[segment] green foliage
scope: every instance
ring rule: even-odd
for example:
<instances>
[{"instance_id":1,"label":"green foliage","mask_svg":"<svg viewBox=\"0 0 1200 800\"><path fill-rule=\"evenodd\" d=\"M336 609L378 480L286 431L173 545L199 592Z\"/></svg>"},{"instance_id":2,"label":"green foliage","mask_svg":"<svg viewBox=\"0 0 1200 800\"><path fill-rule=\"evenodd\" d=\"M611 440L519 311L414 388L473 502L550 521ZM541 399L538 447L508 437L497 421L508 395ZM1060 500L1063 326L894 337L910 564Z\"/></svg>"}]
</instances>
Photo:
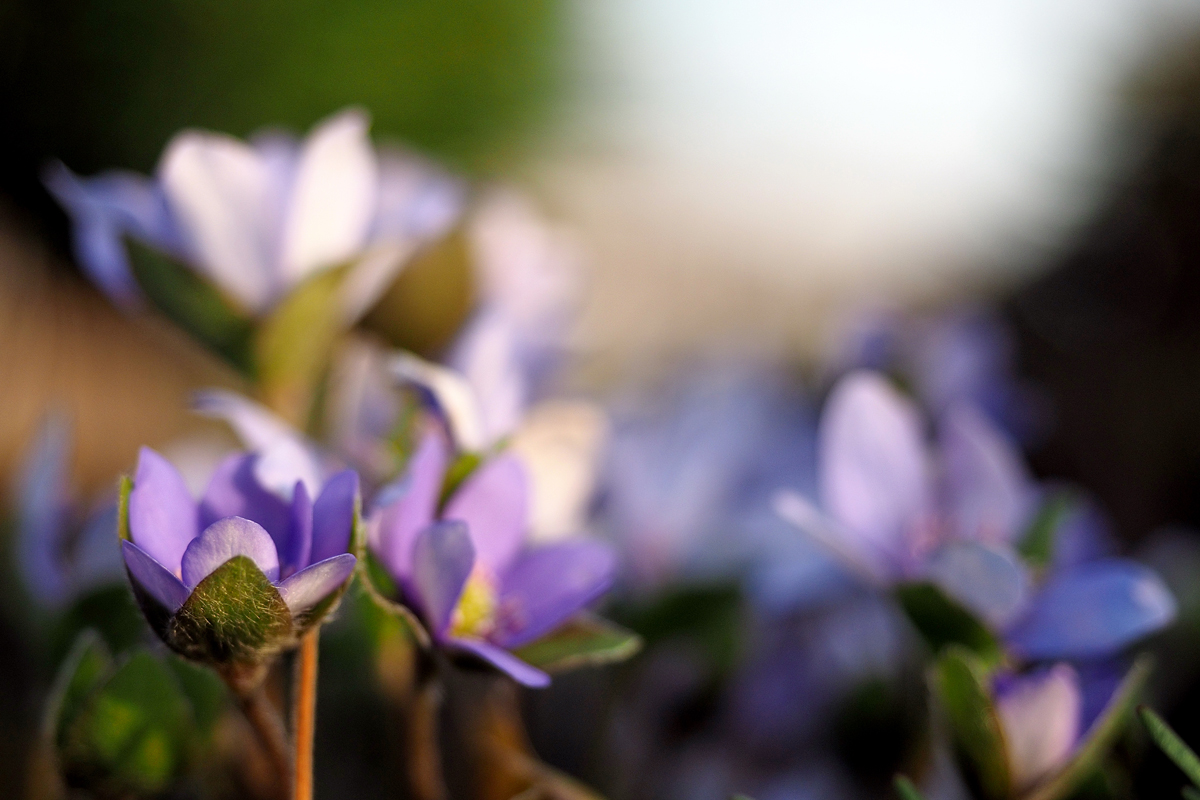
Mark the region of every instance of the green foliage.
<instances>
[{"instance_id":1,"label":"green foliage","mask_svg":"<svg viewBox=\"0 0 1200 800\"><path fill-rule=\"evenodd\" d=\"M952 644L945 649L935 664L933 686L949 721L955 746L975 782L987 798L1007 798L1011 791L1011 776L1009 772L1007 750L999 718L993 704L987 667L975 653L960 645Z\"/></svg>"},{"instance_id":2,"label":"green foliage","mask_svg":"<svg viewBox=\"0 0 1200 800\"><path fill-rule=\"evenodd\" d=\"M548 672L560 672L583 666L604 664L621 661L633 656L641 649L642 643L638 635L600 618L584 613L577 616L558 630L516 651L515 655L527 662Z\"/></svg>"},{"instance_id":3,"label":"green foliage","mask_svg":"<svg viewBox=\"0 0 1200 800\"><path fill-rule=\"evenodd\" d=\"M431 647L431 639L423 624L408 607L399 602L399 588L383 566L369 551L358 562L357 572L360 584L376 606L390 616L401 622L415 641L422 647Z\"/></svg>"},{"instance_id":4,"label":"green foliage","mask_svg":"<svg viewBox=\"0 0 1200 800\"><path fill-rule=\"evenodd\" d=\"M967 649L977 657L990 664L998 662L1001 656L1001 647L995 636L978 618L931 583L922 582L900 585L895 590L896 597L908 617L935 655L948 646L958 645Z\"/></svg>"},{"instance_id":5,"label":"green foliage","mask_svg":"<svg viewBox=\"0 0 1200 800\"><path fill-rule=\"evenodd\" d=\"M1149 707L1142 706L1137 709L1138 715L1155 743L1184 773L1196 787L1200 787L1200 758L1175 732L1164 719Z\"/></svg>"},{"instance_id":6,"label":"green foliage","mask_svg":"<svg viewBox=\"0 0 1200 800\"><path fill-rule=\"evenodd\" d=\"M896 792L900 796L901 800L924 800L924 798L909 778L901 774L897 774L892 782Z\"/></svg>"},{"instance_id":7,"label":"green foliage","mask_svg":"<svg viewBox=\"0 0 1200 800\"><path fill-rule=\"evenodd\" d=\"M220 709L225 694L217 682L218 696L209 687L205 723L200 725L194 698L198 695L185 689L177 669L146 651L138 651L116 662L94 632L82 633L61 669L47 707L46 732L67 783L99 797L116 797L163 792L185 772L207 740L215 719L211 709Z\"/></svg>"},{"instance_id":8,"label":"green foliage","mask_svg":"<svg viewBox=\"0 0 1200 800\"><path fill-rule=\"evenodd\" d=\"M160 252L127 237L125 243L135 277L143 291L156 308L188 334L246 374L252 374L253 368L249 347L253 326L252 320L223 296L214 285L189 267Z\"/></svg>"},{"instance_id":9,"label":"green foliage","mask_svg":"<svg viewBox=\"0 0 1200 800\"><path fill-rule=\"evenodd\" d=\"M439 508L445 505L453 494L480 465L483 461L483 456L478 453L462 453L453 461L447 470L444 478L439 499Z\"/></svg>"},{"instance_id":10,"label":"green foliage","mask_svg":"<svg viewBox=\"0 0 1200 800\"><path fill-rule=\"evenodd\" d=\"M1078 745L1070 760L1052 777L1035 788L1026 795L1026 800L1059 800L1071 796L1091 774L1095 773L1129 719L1132 710L1143 690L1151 670L1152 659L1148 656L1141 656L1135 663L1123 680L1101 715L1093 724L1082 741Z\"/></svg>"},{"instance_id":11,"label":"green foliage","mask_svg":"<svg viewBox=\"0 0 1200 800\"><path fill-rule=\"evenodd\" d=\"M199 583L167 626L165 640L177 652L193 660L218 666L261 664L294 640L292 615L278 592L252 560L244 556L236 556L225 563Z\"/></svg>"}]
</instances>

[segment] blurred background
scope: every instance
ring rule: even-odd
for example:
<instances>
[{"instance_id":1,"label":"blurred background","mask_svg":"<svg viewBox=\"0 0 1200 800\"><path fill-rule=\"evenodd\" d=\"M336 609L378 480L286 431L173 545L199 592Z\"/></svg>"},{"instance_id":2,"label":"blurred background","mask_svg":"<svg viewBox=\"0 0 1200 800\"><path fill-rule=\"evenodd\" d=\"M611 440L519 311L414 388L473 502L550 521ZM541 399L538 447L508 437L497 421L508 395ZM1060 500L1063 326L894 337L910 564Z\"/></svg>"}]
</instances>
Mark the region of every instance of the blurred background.
<instances>
[{"instance_id":1,"label":"blurred background","mask_svg":"<svg viewBox=\"0 0 1200 800\"><path fill-rule=\"evenodd\" d=\"M85 492L108 486L143 442L157 445L206 428L185 409L189 391L205 385L239 386L237 377L164 325L123 318L84 280L70 260L68 220L39 182L46 161L59 158L83 175L116 166L151 172L166 140L184 126L246 135L267 125L302 130L346 104L369 109L376 141L400 140L477 180L515 182L575 231L588 256L586 303L571 338L580 355L570 380L593 391L646 381L667 366L716 359L746 363L776 360L811 378L864 308L879 313L930 313L964 303L994 306L1013 332L1017 372L1045 393L1047 421L1028 445L1035 472L1072 480L1097 495L1128 548L1166 525L1200 525L1200 7L1182 0L1075 0L957 3L617 0L602 3L562 0L329 0L5 1L0 7L0 473L9 503L16 469L47 409L69 410L77 437L73 474ZM1172 718L1187 738L1200 730L1200 685L1179 678ZM19 679L0 688L0 720L27 720L31 713ZM0 632L0 649L17 635L11 621ZM0 735L18 738L20 725L4 723Z\"/></svg>"}]
</instances>

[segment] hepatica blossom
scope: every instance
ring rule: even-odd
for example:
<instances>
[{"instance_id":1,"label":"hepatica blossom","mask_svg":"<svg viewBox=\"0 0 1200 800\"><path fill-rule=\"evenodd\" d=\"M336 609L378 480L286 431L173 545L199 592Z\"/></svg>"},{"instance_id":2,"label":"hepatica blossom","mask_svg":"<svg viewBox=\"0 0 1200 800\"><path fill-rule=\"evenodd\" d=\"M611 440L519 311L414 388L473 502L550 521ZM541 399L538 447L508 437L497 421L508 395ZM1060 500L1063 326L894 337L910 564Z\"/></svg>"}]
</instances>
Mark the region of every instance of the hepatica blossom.
<instances>
[{"instance_id":1,"label":"hepatica blossom","mask_svg":"<svg viewBox=\"0 0 1200 800\"><path fill-rule=\"evenodd\" d=\"M331 477L313 499L303 481L297 481L286 499L263 487L255 475L256 454L233 454L218 467L199 503L192 497L176 469L155 451L142 449L127 502L127 538L121 543L126 568L148 619L167 644L188 657L226 667L233 663L257 664L318 621L351 578L356 562L353 547L358 498L358 477L350 470Z\"/></svg>"},{"instance_id":2,"label":"hepatica blossom","mask_svg":"<svg viewBox=\"0 0 1200 800\"><path fill-rule=\"evenodd\" d=\"M1169 623L1175 614L1174 599L1154 571L1131 560L1108 558L1048 570L1039 581L1017 552L1039 506L1042 492L1031 479L1015 447L983 414L961 405L942 416L937 447L927 447L918 410L876 373L859 372L846 376L831 392L818 433L818 508L794 491L776 497L777 511L831 548L858 572L886 585L929 580L1004 635L1015 654L1030 660L1102 657Z\"/></svg>"},{"instance_id":3,"label":"hepatica blossom","mask_svg":"<svg viewBox=\"0 0 1200 800\"><path fill-rule=\"evenodd\" d=\"M524 469L512 454L490 455L458 485L447 485L452 451L439 425L427 426L403 478L382 491L369 521L368 540L372 551L396 582L402 601L416 612L434 642L454 654L471 656L489 663L526 686L547 686L550 676L511 653L562 627L610 586L616 561L610 550L599 542L576 540L527 548L528 490Z\"/></svg>"},{"instance_id":4,"label":"hepatica blossom","mask_svg":"<svg viewBox=\"0 0 1200 800\"><path fill-rule=\"evenodd\" d=\"M462 210L462 186L414 158L390 151L376 151L367 136L368 120L363 112L348 110L318 124L302 143L283 133L264 132L247 143L222 134L187 129L175 136L166 148L153 178L117 170L82 180L60 164L47 171L46 184L71 215L76 257L89 276L120 306L137 305L145 289L135 276L124 238L130 238L178 260L212 283L234 306L251 315L262 315L305 279L338 264L354 263L343 297L348 317L364 311L419 242L443 233Z\"/></svg>"}]
</instances>

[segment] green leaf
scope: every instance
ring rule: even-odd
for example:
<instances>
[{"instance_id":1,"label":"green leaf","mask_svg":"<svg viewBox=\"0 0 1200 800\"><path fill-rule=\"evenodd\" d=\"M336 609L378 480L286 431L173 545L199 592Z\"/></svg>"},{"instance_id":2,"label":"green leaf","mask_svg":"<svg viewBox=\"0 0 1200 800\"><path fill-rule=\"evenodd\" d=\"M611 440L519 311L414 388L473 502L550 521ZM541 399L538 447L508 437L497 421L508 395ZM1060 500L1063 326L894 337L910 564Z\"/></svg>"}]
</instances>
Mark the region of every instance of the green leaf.
<instances>
[{"instance_id":1,"label":"green leaf","mask_svg":"<svg viewBox=\"0 0 1200 800\"><path fill-rule=\"evenodd\" d=\"M1140 718L1158 747L1179 767L1195 786L1200 787L1200 760L1195 753L1174 731L1164 719L1149 707L1143 706L1137 709Z\"/></svg>"},{"instance_id":2,"label":"green leaf","mask_svg":"<svg viewBox=\"0 0 1200 800\"><path fill-rule=\"evenodd\" d=\"M168 667L173 672L181 690L190 703L197 731L206 741L211 736L218 721L228 706L229 694L226 686L214 671L194 664L180 657L171 654L165 660Z\"/></svg>"},{"instance_id":3,"label":"green leaf","mask_svg":"<svg viewBox=\"0 0 1200 800\"><path fill-rule=\"evenodd\" d=\"M95 631L85 630L78 637L59 669L47 701L43 729L57 744L61 744L65 724L77 717L87 698L99 685L112 666L112 658L102 639Z\"/></svg>"},{"instance_id":4,"label":"green leaf","mask_svg":"<svg viewBox=\"0 0 1200 800\"><path fill-rule=\"evenodd\" d=\"M1138 658L1113 695L1102 714L1093 724L1069 761L1053 777L1037 786L1026 795L1026 800L1058 800L1070 796L1090 774L1096 770L1125 725L1136 702L1143 690L1152 668L1152 657L1145 655Z\"/></svg>"},{"instance_id":5,"label":"green leaf","mask_svg":"<svg viewBox=\"0 0 1200 800\"><path fill-rule=\"evenodd\" d=\"M128 238L126 242L133 271L142 290L158 310L186 332L240 370L249 374L251 370L249 344L254 322L239 310L210 283L192 269L160 252Z\"/></svg>"},{"instance_id":6,"label":"green leaf","mask_svg":"<svg viewBox=\"0 0 1200 800\"><path fill-rule=\"evenodd\" d=\"M96 691L80 714L68 723L60 755L70 784L91 788L100 787L102 793L134 792L149 793L164 791L181 771L189 757L193 719L190 705L170 670L150 653L143 651L133 655L114 672L102 688Z\"/></svg>"},{"instance_id":7,"label":"green leaf","mask_svg":"<svg viewBox=\"0 0 1200 800\"><path fill-rule=\"evenodd\" d=\"M944 651L935 664L933 685L947 715L956 747L985 796L989 798L1004 798L1010 796L1011 784L1006 746L997 712L992 702L989 676L984 663L977 655L961 645L951 644Z\"/></svg>"},{"instance_id":8,"label":"green leaf","mask_svg":"<svg viewBox=\"0 0 1200 800\"><path fill-rule=\"evenodd\" d=\"M990 664L998 663L1002 654L1002 649L994 634L978 618L931 583L920 582L900 585L895 590L896 597L908 617L934 654L940 653L947 646L960 645Z\"/></svg>"},{"instance_id":9,"label":"green leaf","mask_svg":"<svg viewBox=\"0 0 1200 800\"><path fill-rule=\"evenodd\" d=\"M642 641L638 635L603 619L584 613L577 616L562 627L542 638L515 651L515 655L530 664L549 672L559 672L589 665L597 665L622 661L634 655L641 649Z\"/></svg>"},{"instance_id":10,"label":"green leaf","mask_svg":"<svg viewBox=\"0 0 1200 800\"><path fill-rule=\"evenodd\" d=\"M321 272L297 287L275 307L260 325L254 336L253 349L256 376L267 404L294 424L304 427L308 420L315 389L327 368L337 342L346 329L339 294L348 268L344 266Z\"/></svg>"},{"instance_id":11,"label":"green leaf","mask_svg":"<svg viewBox=\"0 0 1200 800\"><path fill-rule=\"evenodd\" d=\"M294 640L291 613L276 589L250 558L236 555L199 583L168 625L166 641L173 649L190 659L218 666L261 664Z\"/></svg>"},{"instance_id":12,"label":"green leaf","mask_svg":"<svg viewBox=\"0 0 1200 800\"><path fill-rule=\"evenodd\" d=\"M1185 786L1181 788L1181 793L1185 800L1200 800L1200 790L1198 790L1194 787L1190 786Z\"/></svg>"},{"instance_id":13,"label":"green leaf","mask_svg":"<svg viewBox=\"0 0 1200 800\"><path fill-rule=\"evenodd\" d=\"M906 775L898 774L894 778L893 783L896 793L900 796L902 800L924 800L923 796L912 782Z\"/></svg>"},{"instance_id":14,"label":"green leaf","mask_svg":"<svg viewBox=\"0 0 1200 800\"><path fill-rule=\"evenodd\" d=\"M1047 498L1041 505L1037 514L1025 533L1017 547L1018 552L1029 565L1036 569L1044 568L1051 563L1055 551L1058 528L1074 504L1071 494L1067 492L1056 492Z\"/></svg>"},{"instance_id":15,"label":"green leaf","mask_svg":"<svg viewBox=\"0 0 1200 800\"><path fill-rule=\"evenodd\" d=\"M724 673L736 665L746 629L743 618L741 590L735 585L715 584L679 586L647 602L613 607L611 616L643 637L648 645L678 638L683 638L700 647L714 669Z\"/></svg>"}]
</instances>

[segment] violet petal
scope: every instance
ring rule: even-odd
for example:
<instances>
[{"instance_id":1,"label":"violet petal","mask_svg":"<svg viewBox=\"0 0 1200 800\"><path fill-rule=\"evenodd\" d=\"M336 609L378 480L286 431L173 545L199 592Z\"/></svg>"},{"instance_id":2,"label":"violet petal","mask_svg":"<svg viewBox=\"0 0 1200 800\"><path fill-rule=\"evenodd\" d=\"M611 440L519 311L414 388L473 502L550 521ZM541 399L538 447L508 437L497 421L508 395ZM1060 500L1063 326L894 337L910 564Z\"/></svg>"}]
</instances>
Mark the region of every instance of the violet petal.
<instances>
[{"instance_id":1,"label":"violet petal","mask_svg":"<svg viewBox=\"0 0 1200 800\"><path fill-rule=\"evenodd\" d=\"M245 556L251 559L273 584L279 579L279 561L275 544L269 534L257 523L240 517L231 517L216 522L206 528L187 548L182 558L182 580L189 590L194 589L197 584L229 560L237 556Z\"/></svg>"},{"instance_id":2,"label":"violet petal","mask_svg":"<svg viewBox=\"0 0 1200 800\"><path fill-rule=\"evenodd\" d=\"M343 553L310 565L301 570L279 584L278 589L282 598L293 614L298 614L311 608L336 589L352 575L356 562L356 557L348 553Z\"/></svg>"},{"instance_id":3,"label":"violet petal","mask_svg":"<svg viewBox=\"0 0 1200 800\"><path fill-rule=\"evenodd\" d=\"M479 640L454 638L447 641L449 646L477 657L489 663L521 684L531 688L544 688L550 684L551 680L548 674L530 665L508 652L495 645Z\"/></svg>"},{"instance_id":4,"label":"violet petal","mask_svg":"<svg viewBox=\"0 0 1200 800\"><path fill-rule=\"evenodd\" d=\"M393 576L402 581L411 576L413 546L418 534L433 521L449 456L447 444L439 431L432 427L425 431L403 477L381 490L380 495L393 498L376 510L373 525L375 531L374 546Z\"/></svg>"},{"instance_id":5,"label":"violet petal","mask_svg":"<svg viewBox=\"0 0 1200 800\"><path fill-rule=\"evenodd\" d=\"M918 416L914 406L891 387L883 377L873 373L855 371L841 380L832 392L819 426L818 439L819 492L823 508L843 527L863 559L874 570L904 571L913 536L931 505L932 484Z\"/></svg>"},{"instance_id":6,"label":"violet petal","mask_svg":"<svg viewBox=\"0 0 1200 800\"><path fill-rule=\"evenodd\" d=\"M173 614L182 606L189 596L189 590L182 582L144 551L131 542L122 540L121 544L124 561L134 581Z\"/></svg>"},{"instance_id":7,"label":"violet petal","mask_svg":"<svg viewBox=\"0 0 1200 800\"><path fill-rule=\"evenodd\" d=\"M417 537L413 550L412 590L421 606L432 634L436 637L443 636L450 623L453 612L475 563L475 555L471 539L464 524L460 522L438 522L425 528Z\"/></svg>"},{"instance_id":8,"label":"violet petal","mask_svg":"<svg viewBox=\"0 0 1200 800\"><path fill-rule=\"evenodd\" d=\"M313 541L314 511L313 504L303 482L297 481L293 491L293 498L290 511L290 520L286 545L278 549L280 564L280 578L287 578L310 564Z\"/></svg>"},{"instance_id":9,"label":"violet petal","mask_svg":"<svg viewBox=\"0 0 1200 800\"><path fill-rule=\"evenodd\" d=\"M500 594L498 630L491 636L492 641L506 648L513 648L535 640L557 628L577 612L604 593L611 586L616 565L616 555L609 546L597 541L576 541L541 547L523 554L517 559L504 577Z\"/></svg>"},{"instance_id":10,"label":"violet petal","mask_svg":"<svg viewBox=\"0 0 1200 800\"><path fill-rule=\"evenodd\" d=\"M469 476L450 498L442 515L443 519L460 520L466 523L479 560L495 574L503 574L523 544L528 522L528 487L524 468L514 455L505 453L485 463Z\"/></svg>"},{"instance_id":11,"label":"violet petal","mask_svg":"<svg viewBox=\"0 0 1200 800\"><path fill-rule=\"evenodd\" d=\"M133 488L129 500L129 523L133 541L168 571L173 573L179 569L183 553L198 534L198 514L196 505L182 477L170 462L153 450L143 447L140 452Z\"/></svg>"},{"instance_id":12,"label":"violet petal","mask_svg":"<svg viewBox=\"0 0 1200 800\"><path fill-rule=\"evenodd\" d=\"M1011 646L1028 659L1093 658L1112 654L1133 641L1162 628L1175 618L1176 602L1159 575L1144 565L1125 559L1107 559L1085 564L1054 577L1034 598L1029 610L1009 632L1007 638Z\"/></svg>"},{"instance_id":13,"label":"violet petal","mask_svg":"<svg viewBox=\"0 0 1200 800\"><path fill-rule=\"evenodd\" d=\"M1082 706L1082 696L1077 675L1070 665L1061 663L1040 674L1019 677L996 699L996 707L1004 734L1014 786L1018 791L1026 789L1066 763L1079 738Z\"/></svg>"},{"instance_id":14,"label":"violet petal","mask_svg":"<svg viewBox=\"0 0 1200 800\"><path fill-rule=\"evenodd\" d=\"M313 519L311 562L315 563L349 551L354 517L355 503L359 494L359 477L353 470L346 470L332 476L313 505L312 515Z\"/></svg>"},{"instance_id":15,"label":"violet petal","mask_svg":"<svg viewBox=\"0 0 1200 800\"><path fill-rule=\"evenodd\" d=\"M238 453L229 456L219 464L211 478L200 505L200 523L204 528L221 519L237 516L252 520L263 526L275 541L277 548L282 549L287 540L291 516L291 511L287 503L261 486L255 475L254 465L257 457L253 454Z\"/></svg>"}]
</instances>

